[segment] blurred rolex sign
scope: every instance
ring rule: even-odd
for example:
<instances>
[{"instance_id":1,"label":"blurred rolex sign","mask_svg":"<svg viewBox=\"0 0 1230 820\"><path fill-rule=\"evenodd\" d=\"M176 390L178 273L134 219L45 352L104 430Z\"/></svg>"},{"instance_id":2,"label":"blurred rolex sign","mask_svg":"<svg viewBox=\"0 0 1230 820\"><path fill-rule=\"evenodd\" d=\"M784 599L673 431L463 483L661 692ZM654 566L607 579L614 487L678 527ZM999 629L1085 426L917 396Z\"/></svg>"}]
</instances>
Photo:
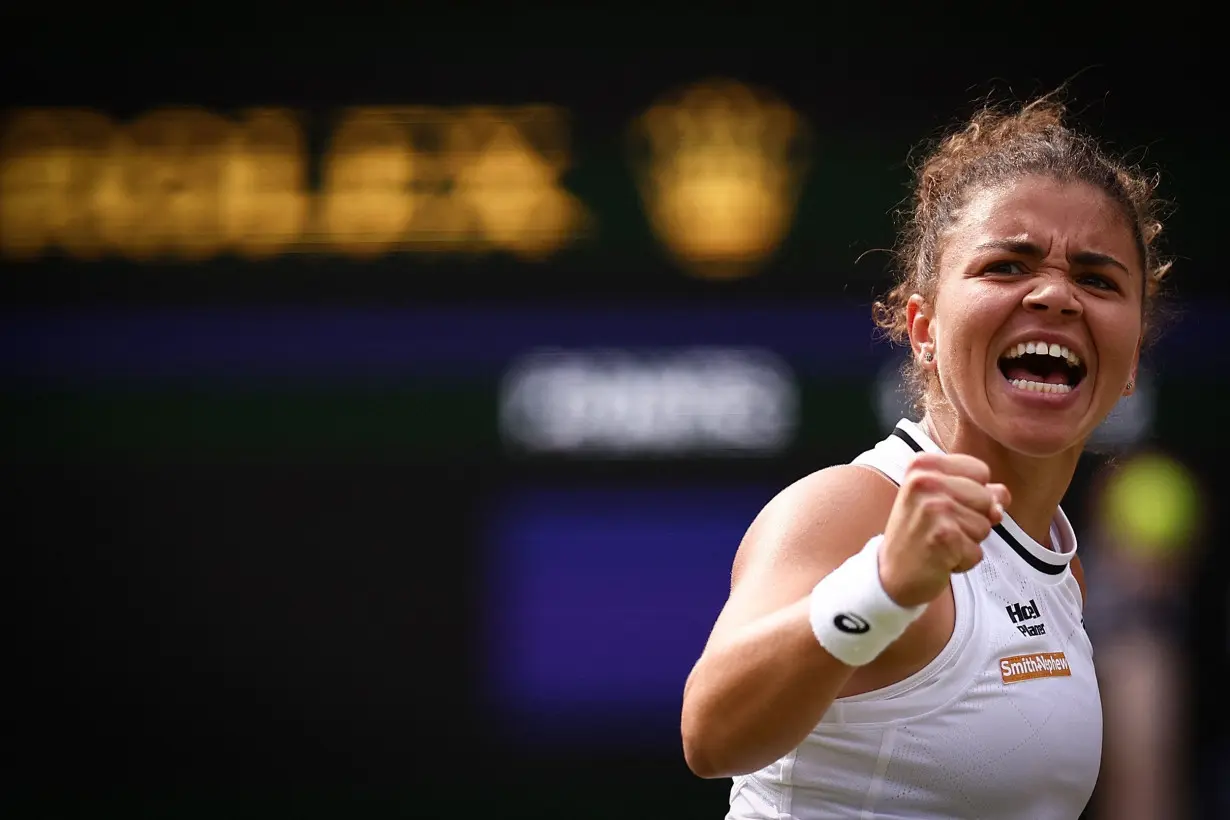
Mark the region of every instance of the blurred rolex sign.
<instances>
[{"instance_id":1,"label":"blurred rolex sign","mask_svg":"<svg viewBox=\"0 0 1230 820\"><path fill-rule=\"evenodd\" d=\"M778 248L792 224L806 161L806 127L798 115L779 99L735 81L713 80L693 86L657 102L636 121L632 130L633 159L643 203L654 233L680 265L696 276L715 279L737 278L753 274Z\"/></svg>"},{"instance_id":2,"label":"blurred rolex sign","mask_svg":"<svg viewBox=\"0 0 1230 820\"><path fill-rule=\"evenodd\" d=\"M53 251L81 260L117 255L140 261L162 258L200 260L228 253L251 259L301 251L367 258L393 252L505 252L531 259L544 257L574 241L586 221L585 209L559 181L568 165L566 116L558 107L535 105L495 108L367 107L341 111L331 126L323 155L311 156L301 118L286 110L262 108L226 115L198 108L160 108L123 123L97 110L37 109L12 112L0 133L0 255L28 259Z\"/></svg>"}]
</instances>

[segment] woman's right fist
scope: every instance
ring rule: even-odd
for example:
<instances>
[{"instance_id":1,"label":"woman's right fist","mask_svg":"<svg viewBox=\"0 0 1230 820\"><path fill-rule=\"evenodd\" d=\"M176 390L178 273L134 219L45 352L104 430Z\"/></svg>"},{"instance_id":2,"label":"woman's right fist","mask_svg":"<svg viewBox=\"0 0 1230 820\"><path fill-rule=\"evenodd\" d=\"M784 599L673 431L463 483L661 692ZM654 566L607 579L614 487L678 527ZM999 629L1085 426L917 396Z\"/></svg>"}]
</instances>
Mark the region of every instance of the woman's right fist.
<instances>
[{"instance_id":1,"label":"woman's right fist","mask_svg":"<svg viewBox=\"0 0 1230 820\"><path fill-rule=\"evenodd\" d=\"M886 593L900 606L909 607L931 602L949 586L951 574L971 570L982 558L981 543L1002 519L1011 496L1003 484L990 484L990 469L983 461L968 455L919 453L908 467L889 516L879 554L880 579Z\"/></svg>"}]
</instances>

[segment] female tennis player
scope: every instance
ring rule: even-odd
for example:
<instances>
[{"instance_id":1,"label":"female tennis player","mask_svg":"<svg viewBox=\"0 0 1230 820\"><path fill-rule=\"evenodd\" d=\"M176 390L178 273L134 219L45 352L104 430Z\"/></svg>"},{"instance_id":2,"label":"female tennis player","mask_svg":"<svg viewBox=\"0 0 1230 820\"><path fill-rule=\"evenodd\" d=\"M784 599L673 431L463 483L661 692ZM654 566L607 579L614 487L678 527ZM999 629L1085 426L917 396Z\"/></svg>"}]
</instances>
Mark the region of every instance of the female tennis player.
<instances>
[{"instance_id":1,"label":"female tennis player","mask_svg":"<svg viewBox=\"0 0 1230 820\"><path fill-rule=\"evenodd\" d=\"M1091 648L1082 621L1084 583L1071 527L1060 506L1088 437L1132 386L1156 291L1169 266L1158 259L1154 182L1065 124L1063 105L1047 96L1013 111L986 109L941 142L919 167L914 202L901 244L899 284L875 310L878 324L907 344L922 418L901 421L891 435L852 462L809 475L779 493L753 521L734 559L730 596L685 687L681 726L687 764L702 778L734 777L728 818L1077 818L1091 795L1099 770L1103 722Z\"/></svg>"}]
</instances>

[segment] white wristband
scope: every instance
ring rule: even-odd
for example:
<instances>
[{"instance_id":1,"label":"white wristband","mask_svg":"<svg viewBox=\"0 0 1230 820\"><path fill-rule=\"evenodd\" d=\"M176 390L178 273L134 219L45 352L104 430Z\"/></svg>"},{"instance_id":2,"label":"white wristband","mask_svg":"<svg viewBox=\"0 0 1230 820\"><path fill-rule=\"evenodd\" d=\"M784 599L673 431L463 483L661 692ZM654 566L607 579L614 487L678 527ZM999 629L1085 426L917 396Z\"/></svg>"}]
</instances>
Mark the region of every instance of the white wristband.
<instances>
[{"instance_id":1,"label":"white wristband","mask_svg":"<svg viewBox=\"0 0 1230 820\"><path fill-rule=\"evenodd\" d=\"M809 607L810 623L817 641L832 655L846 665L858 667L869 663L900 636L910 624L922 614L927 604L906 608L893 601L884 590L879 575L878 554L883 535L871 539L866 545L818 583L810 595Z\"/></svg>"}]
</instances>

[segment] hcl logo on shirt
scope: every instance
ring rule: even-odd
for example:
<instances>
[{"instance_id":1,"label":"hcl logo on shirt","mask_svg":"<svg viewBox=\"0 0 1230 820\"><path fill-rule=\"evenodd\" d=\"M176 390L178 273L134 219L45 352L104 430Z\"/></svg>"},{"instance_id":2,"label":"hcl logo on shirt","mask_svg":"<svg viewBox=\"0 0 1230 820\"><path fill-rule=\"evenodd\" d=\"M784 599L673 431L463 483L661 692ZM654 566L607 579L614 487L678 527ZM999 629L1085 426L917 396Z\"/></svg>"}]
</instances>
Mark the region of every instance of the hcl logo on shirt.
<instances>
[{"instance_id":1,"label":"hcl logo on shirt","mask_svg":"<svg viewBox=\"0 0 1230 820\"><path fill-rule=\"evenodd\" d=\"M1039 609L1034 599L1030 599L1028 604L1017 603L1006 607L1005 608L1014 625L1022 622L1040 617Z\"/></svg>"},{"instance_id":2,"label":"hcl logo on shirt","mask_svg":"<svg viewBox=\"0 0 1230 820\"><path fill-rule=\"evenodd\" d=\"M1023 636L1034 637L1046 635L1045 624L1041 623L1033 624L1027 624L1023 623L1040 617L1039 609L1034 599L1030 599L1028 604L1018 603L1005 607L1010 619Z\"/></svg>"}]
</instances>

